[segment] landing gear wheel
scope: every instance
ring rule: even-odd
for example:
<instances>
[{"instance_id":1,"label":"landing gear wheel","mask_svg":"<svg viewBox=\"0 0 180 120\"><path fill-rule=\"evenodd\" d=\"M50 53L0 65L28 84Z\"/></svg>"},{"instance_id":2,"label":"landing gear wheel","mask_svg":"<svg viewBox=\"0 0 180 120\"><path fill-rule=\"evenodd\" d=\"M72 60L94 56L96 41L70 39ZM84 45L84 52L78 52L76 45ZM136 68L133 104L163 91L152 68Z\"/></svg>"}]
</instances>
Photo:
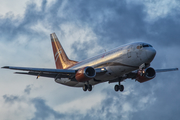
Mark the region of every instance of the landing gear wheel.
<instances>
[{"instance_id":1,"label":"landing gear wheel","mask_svg":"<svg viewBox=\"0 0 180 120\"><path fill-rule=\"evenodd\" d=\"M125 86L121 85L120 84L119 89L121 92L124 91L124 87Z\"/></svg>"},{"instance_id":2,"label":"landing gear wheel","mask_svg":"<svg viewBox=\"0 0 180 120\"><path fill-rule=\"evenodd\" d=\"M83 90L86 91L87 91L88 87L86 84L83 86Z\"/></svg>"},{"instance_id":3,"label":"landing gear wheel","mask_svg":"<svg viewBox=\"0 0 180 120\"><path fill-rule=\"evenodd\" d=\"M88 91L92 91L92 85L89 85L88 87Z\"/></svg>"},{"instance_id":4,"label":"landing gear wheel","mask_svg":"<svg viewBox=\"0 0 180 120\"><path fill-rule=\"evenodd\" d=\"M117 92L119 89L119 85L115 85L114 88L115 91Z\"/></svg>"}]
</instances>

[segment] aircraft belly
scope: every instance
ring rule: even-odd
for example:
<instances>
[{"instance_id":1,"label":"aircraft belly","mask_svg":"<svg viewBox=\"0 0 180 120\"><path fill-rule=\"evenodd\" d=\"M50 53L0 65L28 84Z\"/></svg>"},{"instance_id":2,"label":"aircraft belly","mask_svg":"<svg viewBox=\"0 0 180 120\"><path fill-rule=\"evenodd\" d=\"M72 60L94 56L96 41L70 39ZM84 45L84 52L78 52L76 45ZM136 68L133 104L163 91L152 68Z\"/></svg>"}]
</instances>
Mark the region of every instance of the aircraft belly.
<instances>
[{"instance_id":1,"label":"aircraft belly","mask_svg":"<svg viewBox=\"0 0 180 120\"><path fill-rule=\"evenodd\" d=\"M128 56L123 56L120 58L112 62L112 64L109 64L109 68L112 72L113 75L117 77L119 77L123 75L124 74L126 74L130 72L138 69L141 64L143 64L143 62L142 62L136 59L138 59L138 58L132 54L131 53L131 57L128 58Z\"/></svg>"},{"instance_id":2,"label":"aircraft belly","mask_svg":"<svg viewBox=\"0 0 180 120\"><path fill-rule=\"evenodd\" d=\"M94 78L97 80L105 81L112 80L118 77L117 76L111 69L111 66L107 66L109 67L106 67L107 72L106 73L101 75L98 75Z\"/></svg>"},{"instance_id":3,"label":"aircraft belly","mask_svg":"<svg viewBox=\"0 0 180 120\"><path fill-rule=\"evenodd\" d=\"M83 87L85 83L85 82L71 81L72 80L65 78L61 78L63 79L57 79L54 81L60 84L67 85L65 86L78 87ZM95 85L101 82L94 81L93 79L91 80L89 80L89 84L94 85Z\"/></svg>"},{"instance_id":4,"label":"aircraft belly","mask_svg":"<svg viewBox=\"0 0 180 120\"><path fill-rule=\"evenodd\" d=\"M75 86L79 83L76 81L71 81L71 80L67 78L63 78L59 79L59 78L55 80L56 83L57 81L57 83L69 86Z\"/></svg>"},{"instance_id":5,"label":"aircraft belly","mask_svg":"<svg viewBox=\"0 0 180 120\"><path fill-rule=\"evenodd\" d=\"M95 77L96 80L99 80L104 82L110 80L112 80L116 78L116 76L114 76L105 74L100 76Z\"/></svg>"},{"instance_id":6,"label":"aircraft belly","mask_svg":"<svg viewBox=\"0 0 180 120\"><path fill-rule=\"evenodd\" d=\"M112 67L111 68L112 72L117 76L115 77L121 77L121 76L130 72L137 69L129 67L123 66L114 66Z\"/></svg>"}]
</instances>

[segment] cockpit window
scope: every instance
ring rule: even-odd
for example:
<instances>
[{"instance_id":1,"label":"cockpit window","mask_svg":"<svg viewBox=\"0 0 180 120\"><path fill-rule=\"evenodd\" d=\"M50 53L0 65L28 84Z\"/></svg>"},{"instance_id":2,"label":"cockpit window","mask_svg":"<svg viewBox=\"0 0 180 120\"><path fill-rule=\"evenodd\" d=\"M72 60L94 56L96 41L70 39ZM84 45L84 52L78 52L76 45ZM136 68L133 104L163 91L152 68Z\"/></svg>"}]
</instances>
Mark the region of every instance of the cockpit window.
<instances>
[{"instance_id":1,"label":"cockpit window","mask_svg":"<svg viewBox=\"0 0 180 120\"><path fill-rule=\"evenodd\" d=\"M154 47L151 45L149 45L149 47Z\"/></svg>"},{"instance_id":2,"label":"cockpit window","mask_svg":"<svg viewBox=\"0 0 180 120\"><path fill-rule=\"evenodd\" d=\"M151 45L147 44L143 44L143 47L153 47Z\"/></svg>"},{"instance_id":3,"label":"cockpit window","mask_svg":"<svg viewBox=\"0 0 180 120\"><path fill-rule=\"evenodd\" d=\"M153 47L151 45L147 44L144 44L137 46L137 49L140 49L146 47Z\"/></svg>"}]
</instances>

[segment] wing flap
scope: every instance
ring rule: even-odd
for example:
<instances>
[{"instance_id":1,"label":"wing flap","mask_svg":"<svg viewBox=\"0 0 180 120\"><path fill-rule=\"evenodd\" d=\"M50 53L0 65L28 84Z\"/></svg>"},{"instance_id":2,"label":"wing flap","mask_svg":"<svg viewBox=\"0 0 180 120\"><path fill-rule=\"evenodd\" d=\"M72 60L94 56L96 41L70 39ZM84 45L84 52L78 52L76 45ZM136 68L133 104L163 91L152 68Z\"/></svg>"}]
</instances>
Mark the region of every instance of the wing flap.
<instances>
[{"instance_id":1,"label":"wing flap","mask_svg":"<svg viewBox=\"0 0 180 120\"><path fill-rule=\"evenodd\" d=\"M59 77L57 78L71 78L71 75L69 74L65 74L51 73L37 72L15 72L15 74L20 74L27 75L31 75L39 77L44 77L55 78Z\"/></svg>"},{"instance_id":2,"label":"wing flap","mask_svg":"<svg viewBox=\"0 0 180 120\"><path fill-rule=\"evenodd\" d=\"M50 74L44 73L42 73L38 72L40 73L36 72L15 72L15 74L19 74L28 75L36 76L39 77L37 76L45 77L54 78L59 74L55 73L48 73Z\"/></svg>"}]
</instances>

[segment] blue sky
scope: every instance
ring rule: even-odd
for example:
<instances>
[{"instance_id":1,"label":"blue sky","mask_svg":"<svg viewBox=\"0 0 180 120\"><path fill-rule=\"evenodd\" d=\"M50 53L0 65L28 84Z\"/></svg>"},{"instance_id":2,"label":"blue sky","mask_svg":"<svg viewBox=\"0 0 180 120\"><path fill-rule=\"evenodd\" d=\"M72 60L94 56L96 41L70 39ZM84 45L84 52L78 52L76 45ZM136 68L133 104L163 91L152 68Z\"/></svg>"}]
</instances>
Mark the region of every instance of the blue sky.
<instances>
[{"instance_id":1,"label":"blue sky","mask_svg":"<svg viewBox=\"0 0 180 120\"><path fill-rule=\"evenodd\" d=\"M98 0L94 1L90 0L78 0L74 1L66 0L27 0L21 1L5 0L7 1L0 0L0 66L10 65L15 66L32 67L55 68L53 54L50 39L50 33L55 32L62 44L69 58L79 61L103 52L127 43L139 41L146 42L152 44L157 51L157 55L151 65L155 68L163 68L180 67L180 57L179 53L180 49L180 20L180 2L177 0L164 0L160 1L154 0L105 0ZM1 119L6 120L18 119L19 120L47 120L52 119L57 120L61 119L64 120L75 119L80 120L89 119L140 120L157 120L162 119L167 120L171 119L175 120L180 118L179 110L180 106L179 83L179 72L173 72L157 74L156 78L148 82L141 84L131 80L127 80L122 83L125 87L125 91L122 93L114 91L114 84L105 83L94 86L92 92L85 92L80 88L74 88L65 86L55 83L53 79L43 78L35 79L37 77L17 75L13 74L14 71L0 69L0 89L0 113Z\"/></svg>"}]
</instances>

